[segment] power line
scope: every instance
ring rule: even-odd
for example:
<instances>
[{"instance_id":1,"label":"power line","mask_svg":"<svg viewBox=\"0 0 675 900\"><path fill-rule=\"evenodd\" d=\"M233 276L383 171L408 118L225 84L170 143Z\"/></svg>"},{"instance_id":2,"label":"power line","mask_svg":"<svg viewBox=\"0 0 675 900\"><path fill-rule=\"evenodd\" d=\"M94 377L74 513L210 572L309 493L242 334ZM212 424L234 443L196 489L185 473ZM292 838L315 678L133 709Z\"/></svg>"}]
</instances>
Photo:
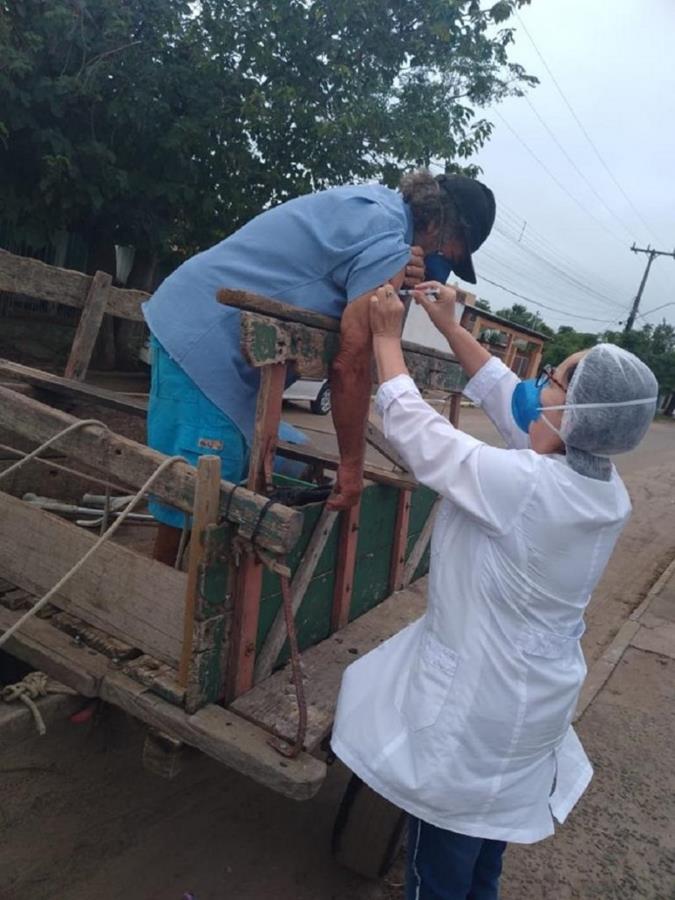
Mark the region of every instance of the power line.
<instances>
[{"instance_id":1,"label":"power line","mask_svg":"<svg viewBox=\"0 0 675 900\"><path fill-rule=\"evenodd\" d=\"M605 231L621 244L624 240L608 227L582 204L565 186L531 148L527 143L507 121L498 110L494 110L495 115L499 118L524 148L562 191L590 218Z\"/></svg>"},{"instance_id":2,"label":"power line","mask_svg":"<svg viewBox=\"0 0 675 900\"><path fill-rule=\"evenodd\" d=\"M570 155L541 115L527 95L524 98L530 108L567 160L603 207L628 234L632 236L632 232L619 216L608 205Z\"/></svg>"},{"instance_id":3,"label":"power line","mask_svg":"<svg viewBox=\"0 0 675 900\"><path fill-rule=\"evenodd\" d=\"M594 317L589 317L567 312L547 305L509 288L485 276L480 276L480 279L489 283L503 290L507 293L547 310L566 317L588 321L599 322L605 324L613 324L616 320L599 319Z\"/></svg>"},{"instance_id":4,"label":"power line","mask_svg":"<svg viewBox=\"0 0 675 900\"><path fill-rule=\"evenodd\" d=\"M657 239L650 227L637 209L612 172L597 148L562 89L545 59L523 21L517 10L516 15L521 26L545 68L553 83L579 128L601 164L634 213L654 239Z\"/></svg>"},{"instance_id":5,"label":"power line","mask_svg":"<svg viewBox=\"0 0 675 900\"><path fill-rule=\"evenodd\" d=\"M598 287L594 286L596 281L596 276L590 273L586 273L577 261L567 261L561 254L557 254L561 260L551 259L546 255L548 250L543 251L535 246L529 246L526 240L517 240L509 229L516 229L510 223L506 223L506 229L498 217L495 229L497 235L511 242L521 252L530 256L540 264L548 269L558 278L566 282L593 302L596 300L610 306L623 308L623 304L615 299L621 293L613 286L608 284L604 291L609 291L609 295Z\"/></svg>"},{"instance_id":6,"label":"power line","mask_svg":"<svg viewBox=\"0 0 675 900\"><path fill-rule=\"evenodd\" d=\"M638 313L641 318L645 319L645 317L658 311L666 307L675 306L675 302L668 302L650 310L648 310L643 313Z\"/></svg>"},{"instance_id":7,"label":"power line","mask_svg":"<svg viewBox=\"0 0 675 900\"><path fill-rule=\"evenodd\" d=\"M522 245L523 241L540 245L543 251L559 258L561 264L567 267L572 267L575 271L583 273L583 266L577 261L562 253L549 241L528 223L523 216L507 206L501 199L498 205L497 218L512 218L516 224L512 225L521 233L527 224L527 231L517 243ZM598 280L604 283L605 289L613 293L620 293L616 287L603 279L598 277L596 273L586 273L587 280ZM430 167L435 167L442 171L444 166L436 160L430 160ZM609 232L624 246L623 241L615 233ZM512 224L507 221L505 225ZM555 176L551 175L555 181ZM564 186L560 185L564 191ZM533 250L529 252L537 252Z\"/></svg>"},{"instance_id":8,"label":"power line","mask_svg":"<svg viewBox=\"0 0 675 900\"><path fill-rule=\"evenodd\" d=\"M523 242L531 241L534 245L538 245L541 251L557 259L558 264L562 265L582 274L587 278L598 282L604 285L604 289L615 295L622 293L617 287L595 272L585 271L585 267L577 260L559 250L558 247L537 231L534 227L527 223L528 227L525 233ZM507 206L504 202L500 201L498 213L498 217L511 217L516 224L506 222L506 224L520 231L525 220L523 216Z\"/></svg>"},{"instance_id":9,"label":"power line","mask_svg":"<svg viewBox=\"0 0 675 900\"><path fill-rule=\"evenodd\" d=\"M529 246L518 241L510 234L496 225L497 234L512 242L520 251L529 255L551 271L558 278L566 282L572 287L586 296L591 300L615 307L619 307L622 305L593 286L590 280L583 281L573 275L568 271L568 267L562 268L553 261L548 259ZM573 270L578 271L576 265Z\"/></svg>"},{"instance_id":10,"label":"power line","mask_svg":"<svg viewBox=\"0 0 675 900\"><path fill-rule=\"evenodd\" d=\"M624 317L626 313L626 307L607 301L598 300L589 297L579 289L576 285L565 283L559 288L551 285L551 276L544 271L531 270L532 263L528 260L522 261L530 268L524 268L513 264L513 260L506 261L489 250L483 250L481 255L495 262L505 269L512 272L526 281L538 283L544 286L543 290L547 292L551 291L555 293L559 292L567 296L573 293L587 308L592 303L602 302L613 309L619 309ZM537 287L538 293L542 293L542 287ZM555 277L563 281L557 274Z\"/></svg>"},{"instance_id":11,"label":"power line","mask_svg":"<svg viewBox=\"0 0 675 900\"><path fill-rule=\"evenodd\" d=\"M619 302L612 300L600 291L590 286L594 281L603 284L612 295L620 295L621 291L614 285L594 273L584 271L584 267L576 260L560 251L557 246L547 239L525 220L523 216L500 200L498 207L498 214L496 232L514 243L524 251L541 261L543 265L549 266L559 279L569 282L575 290L586 295L590 292L598 297L598 301L619 310L623 319L629 311ZM581 282L569 273L569 268L586 278L586 283ZM587 317L589 321L615 323L616 319L611 320ZM574 313L564 313L555 307L543 307L574 318ZM508 234L509 226L519 233L519 240ZM504 219L504 233L499 229L500 219ZM595 302L595 298L584 296L584 302ZM532 276L521 271L515 273L527 278ZM542 253L551 255L554 260L541 255ZM442 168L439 163L432 161L432 165ZM522 232L525 225L529 226L523 236ZM497 259L497 263L504 268L504 263ZM528 242L535 246L527 246ZM482 253L487 253L483 248Z\"/></svg>"}]
</instances>

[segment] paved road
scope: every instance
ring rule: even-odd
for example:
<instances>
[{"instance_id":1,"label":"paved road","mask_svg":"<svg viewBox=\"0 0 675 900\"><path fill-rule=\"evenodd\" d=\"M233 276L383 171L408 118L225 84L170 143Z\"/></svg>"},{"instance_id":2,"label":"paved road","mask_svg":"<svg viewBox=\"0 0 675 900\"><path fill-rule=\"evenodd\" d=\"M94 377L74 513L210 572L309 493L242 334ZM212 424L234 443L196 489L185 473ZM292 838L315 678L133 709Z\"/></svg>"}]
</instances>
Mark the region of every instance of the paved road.
<instances>
[{"instance_id":1,"label":"paved road","mask_svg":"<svg viewBox=\"0 0 675 900\"><path fill-rule=\"evenodd\" d=\"M186 889L194 891L198 900L379 900L401 898L400 868L383 884L368 884L336 867L329 854L331 821L347 774L335 765L317 799L301 805L288 801L203 758L172 783L148 775L140 765L141 735L122 715L113 712L92 731L66 725L0 755L2 782L0 868L0 898L10 900L179 900ZM653 666L643 673L644 702L634 689L624 704L610 700L581 724L583 736L604 774L599 793L592 793L579 815L552 845L545 843L528 855L519 850L510 859L505 882L505 897L522 900L626 897L667 898L667 893L653 893L633 843L651 839L647 860L658 856L653 832L667 824L643 826L654 808L659 815L659 787L648 771L672 757L673 733L657 729L659 703L675 699L663 684L671 670ZM655 423L641 449L623 459L620 464L636 510L590 610L586 650L591 661L601 653L675 552L675 423ZM477 410L463 410L463 423L467 430L487 440L495 440L494 432ZM619 796L628 817L614 825L607 811L607 796ZM297 422L330 432L327 420L296 411L292 415ZM624 731L634 743L628 762L616 765L625 749ZM610 688L624 696L629 686L621 672ZM591 861L598 852L608 854L609 864L598 866ZM635 783L642 790L632 807L630 797ZM614 891L613 869L619 868L616 883L627 887ZM612 828L621 829L621 839L614 845Z\"/></svg>"}]
</instances>

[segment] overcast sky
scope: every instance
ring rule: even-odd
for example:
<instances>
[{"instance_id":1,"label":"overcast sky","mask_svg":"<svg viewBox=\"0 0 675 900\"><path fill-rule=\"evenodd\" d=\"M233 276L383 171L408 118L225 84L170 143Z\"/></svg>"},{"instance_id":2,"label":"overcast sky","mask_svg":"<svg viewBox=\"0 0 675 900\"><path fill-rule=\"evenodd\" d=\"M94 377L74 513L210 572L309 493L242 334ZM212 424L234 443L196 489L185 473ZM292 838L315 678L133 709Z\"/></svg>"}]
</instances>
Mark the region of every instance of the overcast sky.
<instances>
[{"instance_id":1,"label":"overcast sky","mask_svg":"<svg viewBox=\"0 0 675 900\"><path fill-rule=\"evenodd\" d=\"M492 139L474 159L483 169L482 179L495 191L498 213L496 228L474 258L479 280L476 291L491 302L493 310L520 301L484 280L488 278L556 310L525 304L553 327L566 324L589 332L620 327L636 293L648 257L630 252L631 242L672 252L675 247L675 0L535 0L520 12L521 20L617 184L613 181L579 127L518 19L512 58L540 79L540 85L527 92L527 98L513 98L484 114L496 123ZM653 323L666 319L675 326L675 258L662 257L655 260L640 306L645 313L662 304L674 304L645 318ZM557 146L546 125L564 150Z\"/></svg>"}]
</instances>

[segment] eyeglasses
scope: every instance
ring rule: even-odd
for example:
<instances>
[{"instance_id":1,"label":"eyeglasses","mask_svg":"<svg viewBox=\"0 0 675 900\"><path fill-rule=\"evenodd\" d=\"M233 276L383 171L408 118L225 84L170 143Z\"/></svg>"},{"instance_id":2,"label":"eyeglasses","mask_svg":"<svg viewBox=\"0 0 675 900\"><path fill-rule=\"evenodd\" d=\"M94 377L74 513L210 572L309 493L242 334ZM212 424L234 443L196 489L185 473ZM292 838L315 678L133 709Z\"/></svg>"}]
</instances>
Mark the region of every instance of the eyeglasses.
<instances>
[{"instance_id":1,"label":"eyeglasses","mask_svg":"<svg viewBox=\"0 0 675 900\"><path fill-rule=\"evenodd\" d=\"M567 388L559 381L555 378L555 368L549 364L546 364L542 369L542 371L536 380L535 384L538 389L544 387L548 384L551 383L558 387L565 393L567 393Z\"/></svg>"}]
</instances>

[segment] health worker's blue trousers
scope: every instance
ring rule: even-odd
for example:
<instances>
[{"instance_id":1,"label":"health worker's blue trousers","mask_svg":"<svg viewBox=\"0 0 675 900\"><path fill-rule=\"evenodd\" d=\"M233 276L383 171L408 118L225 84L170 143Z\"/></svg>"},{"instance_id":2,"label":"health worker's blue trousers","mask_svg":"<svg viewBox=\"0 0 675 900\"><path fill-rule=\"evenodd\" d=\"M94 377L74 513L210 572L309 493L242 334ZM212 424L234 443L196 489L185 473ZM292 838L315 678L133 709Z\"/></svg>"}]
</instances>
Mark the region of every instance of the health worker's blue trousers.
<instances>
[{"instance_id":1,"label":"health worker's blue trousers","mask_svg":"<svg viewBox=\"0 0 675 900\"><path fill-rule=\"evenodd\" d=\"M505 842L466 836L431 825L411 816L409 820L406 884L406 900L497 900L499 893L498 885L502 867L502 857L506 846Z\"/></svg>"}]
</instances>

